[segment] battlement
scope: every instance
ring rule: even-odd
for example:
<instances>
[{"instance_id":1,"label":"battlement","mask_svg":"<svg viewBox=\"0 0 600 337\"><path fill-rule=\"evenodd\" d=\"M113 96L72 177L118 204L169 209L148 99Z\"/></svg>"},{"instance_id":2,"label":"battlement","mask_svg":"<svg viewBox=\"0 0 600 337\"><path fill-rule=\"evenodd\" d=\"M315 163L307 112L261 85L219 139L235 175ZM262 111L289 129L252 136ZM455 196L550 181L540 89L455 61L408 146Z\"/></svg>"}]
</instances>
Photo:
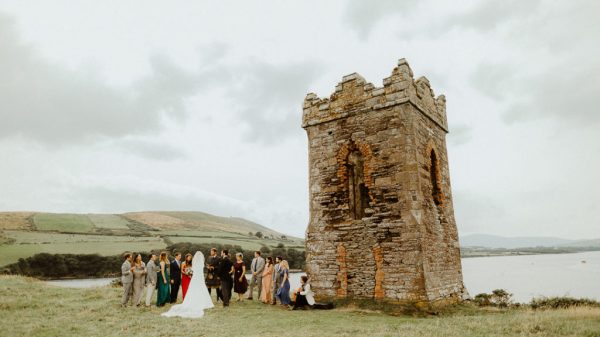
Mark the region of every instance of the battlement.
<instances>
[{"instance_id":1,"label":"battlement","mask_svg":"<svg viewBox=\"0 0 600 337\"><path fill-rule=\"evenodd\" d=\"M371 83L366 82L364 78L357 73L353 73L343 77L341 82L335 88L335 92L328 98L319 98L314 92L306 95L303 106L303 120L302 127L305 128L357 114L386 108L400 104L411 104L447 133L446 100L444 95L435 96L428 79L424 77L414 79L412 70L406 60L403 58L398 61L398 65L394 68L391 75L383 80L383 87L376 87Z\"/></svg>"}]
</instances>

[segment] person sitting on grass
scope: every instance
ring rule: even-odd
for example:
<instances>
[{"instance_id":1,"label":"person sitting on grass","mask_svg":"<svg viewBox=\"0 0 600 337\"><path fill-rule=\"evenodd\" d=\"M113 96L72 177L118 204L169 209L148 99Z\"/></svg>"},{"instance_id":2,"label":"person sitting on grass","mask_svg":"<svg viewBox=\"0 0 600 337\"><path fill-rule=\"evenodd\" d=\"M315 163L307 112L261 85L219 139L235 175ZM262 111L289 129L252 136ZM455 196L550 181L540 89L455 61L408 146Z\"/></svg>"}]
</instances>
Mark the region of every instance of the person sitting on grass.
<instances>
[{"instance_id":1,"label":"person sitting on grass","mask_svg":"<svg viewBox=\"0 0 600 337\"><path fill-rule=\"evenodd\" d=\"M315 294L311 290L310 284L308 282L308 276L301 276L301 286L299 290L295 294L296 300L293 307L291 309L293 310L311 308L315 303L313 295Z\"/></svg>"}]
</instances>

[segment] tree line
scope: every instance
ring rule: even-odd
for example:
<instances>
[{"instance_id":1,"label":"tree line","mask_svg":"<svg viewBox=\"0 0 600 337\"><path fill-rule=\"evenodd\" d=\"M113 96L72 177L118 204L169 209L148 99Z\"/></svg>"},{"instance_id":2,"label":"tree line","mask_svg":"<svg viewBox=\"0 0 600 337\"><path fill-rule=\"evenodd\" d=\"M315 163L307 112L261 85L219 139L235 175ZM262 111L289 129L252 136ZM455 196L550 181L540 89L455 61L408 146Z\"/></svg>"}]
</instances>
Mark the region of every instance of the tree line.
<instances>
[{"instance_id":1,"label":"tree line","mask_svg":"<svg viewBox=\"0 0 600 337\"><path fill-rule=\"evenodd\" d=\"M39 253L27 258L20 258L18 262L4 266L2 272L6 274L14 274L47 279L56 278L116 277L120 275L120 267L123 262L123 255L102 256L95 254L59 254ZM214 243L210 244L202 243L198 244L192 243L177 243L169 246L165 249L148 252L133 252L142 254L143 260L146 262L150 253L159 253L164 250L171 254L171 258L174 253L179 252L183 255L200 251L207 257L213 247L218 249L219 253L223 249L228 249L233 260L237 252L242 253L248 270L254 254L254 250L243 249L240 245L220 244ZM305 262L305 251L292 248L286 248L282 243L275 248L263 246L260 250L263 257L272 256L272 257L281 256L289 262L291 269L303 269Z\"/></svg>"}]
</instances>

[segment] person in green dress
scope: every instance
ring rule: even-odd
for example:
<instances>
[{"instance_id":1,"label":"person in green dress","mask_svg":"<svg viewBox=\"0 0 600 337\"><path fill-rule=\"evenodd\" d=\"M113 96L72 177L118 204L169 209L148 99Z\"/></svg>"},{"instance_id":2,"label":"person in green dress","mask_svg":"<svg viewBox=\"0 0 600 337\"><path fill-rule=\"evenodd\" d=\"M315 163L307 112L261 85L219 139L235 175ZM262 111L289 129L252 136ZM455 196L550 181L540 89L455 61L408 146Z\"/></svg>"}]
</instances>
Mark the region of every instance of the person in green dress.
<instances>
[{"instance_id":1,"label":"person in green dress","mask_svg":"<svg viewBox=\"0 0 600 337\"><path fill-rule=\"evenodd\" d=\"M157 306L159 307L163 306L170 301L170 289L169 266L169 262L166 251L160 254L160 269L157 276Z\"/></svg>"}]
</instances>

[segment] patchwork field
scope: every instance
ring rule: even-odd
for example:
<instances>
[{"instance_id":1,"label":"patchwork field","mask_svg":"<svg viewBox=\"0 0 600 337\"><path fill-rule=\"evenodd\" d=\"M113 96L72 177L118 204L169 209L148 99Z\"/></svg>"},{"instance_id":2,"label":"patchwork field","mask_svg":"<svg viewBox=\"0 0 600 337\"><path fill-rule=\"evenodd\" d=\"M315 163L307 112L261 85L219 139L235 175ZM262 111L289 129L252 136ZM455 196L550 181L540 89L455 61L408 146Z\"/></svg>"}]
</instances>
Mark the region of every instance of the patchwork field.
<instances>
[{"instance_id":1,"label":"patchwork field","mask_svg":"<svg viewBox=\"0 0 600 337\"><path fill-rule=\"evenodd\" d=\"M33 218L34 223L37 230L44 231L72 232L87 233L92 231L94 227L87 215L73 214L55 214L41 213L39 214L35 214Z\"/></svg>"},{"instance_id":2,"label":"patchwork field","mask_svg":"<svg viewBox=\"0 0 600 337\"><path fill-rule=\"evenodd\" d=\"M239 245L246 249L257 250L264 246L274 248L282 244L290 248L303 249L304 244L302 239L282 236L282 234L250 221L238 218L221 217L199 212L141 212L121 214L72 214L32 213L0 213L0 267L15 262L20 258L25 258L38 253L96 253L102 255L115 255L127 251L146 251L165 248L167 244L184 242L199 243L214 243ZM255 236L256 231L263 234L262 238Z\"/></svg>"}]
</instances>

